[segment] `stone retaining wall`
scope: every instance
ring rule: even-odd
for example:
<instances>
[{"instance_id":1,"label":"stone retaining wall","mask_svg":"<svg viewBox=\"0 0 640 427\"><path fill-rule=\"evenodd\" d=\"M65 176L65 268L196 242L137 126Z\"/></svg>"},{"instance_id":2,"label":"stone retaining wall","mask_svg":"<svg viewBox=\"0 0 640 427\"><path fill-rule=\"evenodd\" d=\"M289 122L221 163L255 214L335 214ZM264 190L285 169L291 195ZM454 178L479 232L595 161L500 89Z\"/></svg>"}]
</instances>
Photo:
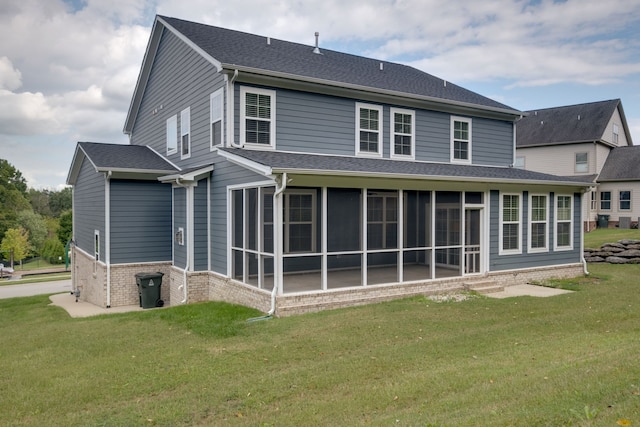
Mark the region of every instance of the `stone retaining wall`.
<instances>
[{"instance_id":1,"label":"stone retaining wall","mask_svg":"<svg viewBox=\"0 0 640 427\"><path fill-rule=\"evenodd\" d=\"M614 243L606 243L598 249L592 249L586 248L584 251L585 260L590 263L604 262L614 264L640 264L640 240L625 239Z\"/></svg>"}]
</instances>

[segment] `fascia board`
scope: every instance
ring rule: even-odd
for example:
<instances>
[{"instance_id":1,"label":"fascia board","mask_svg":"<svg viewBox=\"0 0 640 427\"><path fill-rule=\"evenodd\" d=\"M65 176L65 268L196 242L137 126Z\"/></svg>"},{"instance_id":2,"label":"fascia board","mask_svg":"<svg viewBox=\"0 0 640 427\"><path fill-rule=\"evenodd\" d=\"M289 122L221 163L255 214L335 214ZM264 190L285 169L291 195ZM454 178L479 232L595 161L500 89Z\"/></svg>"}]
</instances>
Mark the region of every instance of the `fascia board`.
<instances>
[{"instance_id":1,"label":"fascia board","mask_svg":"<svg viewBox=\"0 0 640 427\"><path fill-rule=\"evenodd\" d=\"M272 168L268 166L249 160L243 157L239 156L220 150L216 150L217 154L234 163L246 169L248 169L257 173L264 176L271 176L273 172Z\"/></svg>"}]
</instances>

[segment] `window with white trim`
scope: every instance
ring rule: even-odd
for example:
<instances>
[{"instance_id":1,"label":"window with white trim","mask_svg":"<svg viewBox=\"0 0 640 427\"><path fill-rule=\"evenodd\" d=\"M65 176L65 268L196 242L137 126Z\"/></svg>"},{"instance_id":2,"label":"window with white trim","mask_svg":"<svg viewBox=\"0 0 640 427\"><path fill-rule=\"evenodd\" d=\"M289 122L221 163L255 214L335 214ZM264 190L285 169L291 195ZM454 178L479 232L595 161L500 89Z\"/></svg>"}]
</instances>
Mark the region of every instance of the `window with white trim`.
<instances>
[{"instance_id":1,"label":"window with white trim","mask_svg":"<svg viewBox=\"0 0 640 427\"><path fill-rule=\"evenodd\" d=\"M451 117L451 162L462 163L471 163L472 139L472 120L470 119L459 117Z\"/></svg>"},{"instance_id":2,"label":"window with white trim","mask_svg":"<svg viewBox=\"0 0 640 427\"><path fill-rule=\"evenodd\" d=\"M619 140L619 128L617 124L613 124L613 143L618 144Z\"/></svg>"},{"instance_id":3,"label":"window with white trim","mask_svg":"<svg viewBox=\"0 0 640 427\"><path fill-rule=\"evenodd\" d=\"M554 250L569 250L573 248L573 208L573 197L569 195L556 195L555 206L555 218L554 241Z\"/></svg>"},{"instance_id":4,"label":"window with white trim","mask_svg":"<svg viewBox=\"0 0 640 427\"><path fill-rule=\"evenodd\" d=\"M391 121L390 125L391 137L391 143L392 145L390 154L391 158L402 158L415 159L415 112L411 110L404 110L391 108L390 113Z\"/></svg>"},{"instance_id":5,"label":"window with white trim","mask_svg":"<svg viewBox=\"0 0 640 427\"><path fill-rule=\"evenodd\" d=\"M368 249L389 249L398 247L398 197L397 192L369 192L367 199L367 245Z\"/></svg>"},{"instance_id":6,"label":"window with white trim","mask_svg":"<svg viewBox=\"0 0 640 427\"><path fill-rule=\"evenodd\" d=\"M316 192L313 190L297 190L287 190L284 194L284 229L285 253L298 253L313 252L316 246L315 242L316 218Z\"/></svg>"},{"instance_id":7,"label":"window with white trim","mask_svg":"<svg viewBox=\"0 0 640 427\"><path fill-rule=\"evenodd\" d=\"M382 122L383 111L381 106L356 103L356 154L359 155L382 157L382 133L383 129Z\"/></svg>"},{"instance_id":8,"label":"window with white trim","mask_svg":"<svg viewBox=\"0 0 640 427\"><path fill-rule=\"evenodd\" d=\"M223 123L223 89L219 89L210 95L210 148L212 149L217 146L221 146L223 143L224 128Z\"/></svg>"},{"instance_id":9,"label":"window with white trim","mask_svg":"<svg viewBox=\"0 0 640 427\"><path fill-rule=\"evenodd\" d=\"M600 192L600 210L611 210L611 192L609 191L604 191Z\"/></svg>"},{"instance_id":10,"label":"window with white trim","mask_svg":"<svg viewBox=\"0 0 640 427\"><path fill-rule=\"evenodd\" d=\"M521 223L522 219L521 204L521 196L518 194L501 194L500 203L500 254L512 254L521 253Z\"/></svg>"},{"instance_id":11,"label":"window with white trim","mask_svg":"<svg viewBox=\"0 0 640 427\"><path fill-rule=\"evenodd\" d=\"M578 173L585 173L589 171L588 164L588 153L586 152L581 152L579 153L575 153L575 172Z\"/></svg>"},{"instance_id":12,"label":"window with white trim","mask_svg":"<svg viewBox=\"0 0 640 427\"><path fill-rule=\"evenodd\" d=\"M597 210L597 192L595 191L591 191L590 194L591 194L590 199L590 210L594 211Z\"/></svg>"},{"instance_id":13,"label":"window with white trim","mask_svg":"<svg viewBox=\"0 0 640 427\"><path fill-rule=\"evenodd\" d=\"M97 263L99 262L100 258L100 234L99 230L94 230L94 264L93 273L96 274L97 272Z\"/></svg>"},{"instance_id":14,"label":"window with white trim","mask_svg":"<svg viewBox=\"0 0 640 427\"><path fill-rule=\"evenodd\" d=\"M622 211L627 211L631 210L631 191L624 190L619 192L619 210Z\"/></svg>"},{"instance_id":15,"label":"window with white trim","mask_svg":"<svg viewBox=\"0 0 640 427\"><path fill-rule=\"evenodd\" d=\"M181 111L180 120L180 124L181 132L180 130L181 140L181 159L185 159L190 157L191 150L190 125L190 107L188 107Z\"/></svg>"},{"instance_id":16,"label":"window with white trim","mask_svg":"<svg viewBox=\"0 0 640 427\"><path fill-rule=\"evenodd\" d=\"M166 122L166 154L168 155L173 154L177 152L178 142L177 116L175 115L168 118Z\"/></svg>"},{"instance_id":17,"label":"window with white trim","mask_svg":"<svg viewBox=\"0 0 640 427\"><path fill-rule=\"evenodd\" d=\"M539 252L547 250L548 223L548 195L530 195L529 202L529 250L532 252Z\"/></svg>"},{"instance_id":18,"label":"window with white trim","mask_svg":"<svg viewBox=\"0 0 640 427\"><path fill-rule=\"evenodd\" d=\"M240 114L241 114L240 123L241 144L256 148L265 148L270 149L275 148L275 102L276 92L271 90L247 87L241 87Z\"/></svg>"}]
</instances>

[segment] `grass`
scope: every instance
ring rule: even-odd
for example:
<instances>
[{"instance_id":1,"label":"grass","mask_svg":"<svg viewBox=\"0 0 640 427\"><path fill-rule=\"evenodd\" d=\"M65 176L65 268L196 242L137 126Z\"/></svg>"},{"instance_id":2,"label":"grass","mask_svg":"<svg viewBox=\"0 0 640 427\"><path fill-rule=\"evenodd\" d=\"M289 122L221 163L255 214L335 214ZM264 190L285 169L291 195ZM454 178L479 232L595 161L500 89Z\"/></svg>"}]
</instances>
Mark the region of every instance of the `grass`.
<instances>
[{"instance_id":1,"label":"grass","mask_svg":"<svg viewBox=\"0 0 640 427\"><path fill-rule=\"evenodd\" d=\"M257 426L372 425L429 426L609 426L628 423L640 425L640 302L639 265L591 265L591 276L561 284L577 291L550 298L521 297L505 299L475 298L460 302L436 302L420 297L366 306L250 323L244 320L260 314L244 307L212 302L148 311L73 320L58 307L49 306L47 296L0 300L0 425L101 426L190 426L220 425Z\"/></svg>"},{"instance_id":2,"label":"grass","mask_svg":"<svg viewBox=\"0 0 640 427\"><path fill-rule=\"evenodd\" d=\"M596 229L588 233L584 233L584 244L585 248L591 248L596 249L605 243L617 242L618 240L627 239L633 239L640 240L640 230L636 229L623 229L613 228L611 229Z\"/></svg>"},{"instance_id":3,"label":"grass","mask_svg":"<svg viewBox=\"0 0 640 427\"><path fill-rule=\"evenodd\" d=\"M35 274L19 279L0 278L0 286L7 285L15 285L22 284L37 283L45 281L51 281L66 280L71 279L71 272L66 272L62 273Z\"/></svg>"}]
</instances>

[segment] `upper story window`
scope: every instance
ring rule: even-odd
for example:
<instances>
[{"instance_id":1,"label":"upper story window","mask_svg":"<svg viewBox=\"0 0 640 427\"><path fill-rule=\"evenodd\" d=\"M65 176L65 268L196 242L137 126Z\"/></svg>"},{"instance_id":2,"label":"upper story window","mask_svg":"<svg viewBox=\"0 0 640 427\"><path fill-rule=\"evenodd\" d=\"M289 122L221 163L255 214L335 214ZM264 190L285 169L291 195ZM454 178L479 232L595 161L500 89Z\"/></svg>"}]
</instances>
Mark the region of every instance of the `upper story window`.
<instances>
[{"instance_id":1,"label":"upper story window","mask_svg":"<svg viewBox=\"0 0 640 427\"><path fill-rule=\"evenodd\" d=\"M390 124L392 145L391 150L391 158L402 158L415 159L415 115L414 111L391 108L390 112L391 120L391 126Z\"/></svg>"},{"instance_id":2,"label":"upper story window","mask_svg":"<svg viewBox=\"0 0 640 427\"><path fill-rule=\"evenodd\" d=\"M631 191L620 191L619 194L619 210L622 211L626 211L631 210Z\"/></svg>"},{"instance_id":3,"label":"upper story window","mask_svg":"<svg viewBox=\"0 0 640 427\"><path fill-rule=\"evenodd\" d=\"M383 112L381 106L356 103L356 155L365 155L382 157L382 118Z\"/></svg>"},{"instance_id":4,"label":"upper story window","mask_svg":"<svg viewBox=\"0 0 640 427\"><path fill-rule=\"evenodd\" d=\"M519 194L501 194L500 205L500 254L517 254L521 253L521 225L522 219L521 204L520 200L521 198Z\"/></svg>"},{"instance_id":5,"label":"upper story window","mask_svg":"<svg viewBox=\"0 0 640 427\"><path fill-rule=\"evenodd\" d=\"M568 250L573 248L572 240L573 218L572 209L573 201L573 197L569 195L557 195L555 204L556 208L555 223L555 237L554 241L556 250Z\"/></svg>"},{"instance_id":6,"label":"upper story window","mask_svg":"<svg viewBox=\"0 0 640 427\"><path fill-rule=\"evenodd\" d=\"M619 140L619 128L617 124L613 124L613 143L618 144Z\"/></svg>"},{"instance_id":7,"label":"upper story window","mask_svg":"<svg viewBox=\"0 0 640 427\"><path fill-rule=\"evenodd\" d=\"M241 113L240 125L241 143L256 148L266 148L270 149L275 148L275 101L276 91L246 87L241 87L240 93L241 97L240 107Z\"/></svg>"},{"instance_id":8,"label":"upper story window","mask_svg":"<svg viewBox=\"0 0 640 427\"><path fill-rule=\"evenodd\" d=\"M191 151L190 125L190 107L185 108L187 109L182 110L180 117L181 139L181 159L185 159L190 157Z\"/></svg>"},{"instance_id":9,"label":"upper story window","mask_svg":"<svg viewBox=\"0 0 640 427\"><path fill-rule=\"evenodd\" d=\"M604 191L600 192L600 210L611 210L611 192L609 191Z\"/></svg>"},{"instance_id":10,"label":"upper story window","mask_svg":"<svg viewBox=\"0 0 640 427\"><path fill-rule=\"evenodd\" d=\"M210 148L212 149L216 146L221 146L223 142L223 90L219 89L212 94L210 98Z\"/></svg>"},{"instance_id":11,"label":"upper story window","mask_svg":"<svg viewBox=\"0 0 640 427\"><path fill-rule=\"evenodd\" d=\"M534 252L547 251L548 219L548 210L547 195L531 195L529 202L529 222L530 224L529 228L530 232L529 239L529 251Z\"/></svg>"},{"instance_id":12,"label":"upper story window","mask_svg":"<svg viewBox=\"0 0 640 427\"><path fill-rule=\"evenodd\" d=\"M523 156L517 156L515 159L514 166L515 168L524 169L525 169L525 157Z\"/></svg>"},{"instance_id":13,"label":"upper story window","mask_svg":"<svg viewBox=\"0 0 640 427\"><path fill-rule=\"evenodd\" d=\"M451 162L464 163L471 163L472 139L472 120L470 119L458 117L451 117Z\"/></svg>"},{"instance_id":14,"label":"upper story window","mask_svg":"<svg viewBox=\"0 0 640 427\"><path fill-rule=\"evenodd\" d=\"M575 172L580 173L584 173L588 172L589 168L588 167L588 153L586 152L582 152L578 153L575 153Z\"/></svg>"},{"instance_id":15,"label":"upper story window","mask_svg":"<svg viewBox=\"0 0 640 427\"><path fill-rule=\"evenodd\" d=\"M166 154L168 155L173 154L177 152L178 142L177 117L177 115L175 115L166 120Z\"/></svg>"}]
</instances>

